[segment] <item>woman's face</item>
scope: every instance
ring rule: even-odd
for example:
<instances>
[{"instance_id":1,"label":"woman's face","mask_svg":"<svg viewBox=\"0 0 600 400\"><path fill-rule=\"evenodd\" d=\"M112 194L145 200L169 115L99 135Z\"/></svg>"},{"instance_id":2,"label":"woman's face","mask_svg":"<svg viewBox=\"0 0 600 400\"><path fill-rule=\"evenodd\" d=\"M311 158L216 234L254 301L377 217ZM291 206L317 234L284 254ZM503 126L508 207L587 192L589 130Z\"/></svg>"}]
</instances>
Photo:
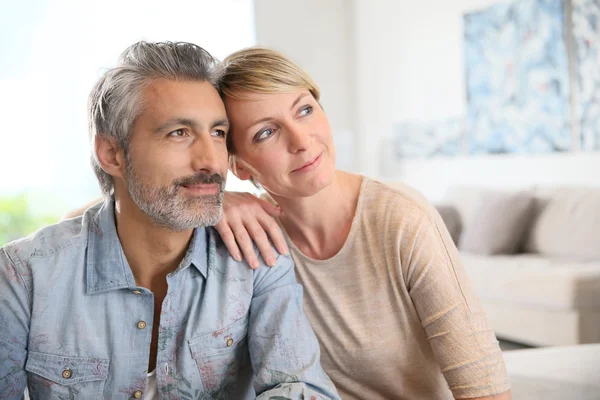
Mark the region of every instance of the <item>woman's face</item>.
<instances>
[{"instance_id":1,"label":"woman's face","mask_svg":"<svg viewBox=\"0 0 600 400\"><path fill-rule=\"evenodd\" d=\"M244 93L245 99L241 100L227 97L225 103L228 116L230 120L239 178L246 179L251 176L272 194L284 197L304 197L313 195L331 183L335 169L335 152L330 127L326 116L321 107L307 89L291 92L267 94L251 93Z\"/></svg>"}]
</instances>

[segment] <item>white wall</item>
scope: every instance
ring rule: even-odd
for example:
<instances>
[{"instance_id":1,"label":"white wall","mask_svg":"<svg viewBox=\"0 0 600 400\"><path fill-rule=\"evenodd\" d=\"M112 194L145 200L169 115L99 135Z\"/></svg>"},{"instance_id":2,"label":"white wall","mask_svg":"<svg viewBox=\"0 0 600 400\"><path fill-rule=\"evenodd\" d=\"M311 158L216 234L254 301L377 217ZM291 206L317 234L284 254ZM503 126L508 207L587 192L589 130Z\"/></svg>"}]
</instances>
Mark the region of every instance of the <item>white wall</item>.
<instances>
[{"instance_id":1,"label":"white wall","mask_svg":"<svg viewBox=\"0 0 600 400\"><path fill-rule=\"evenodd\" d=\"M355 86L352 82L355 55L353 54L352 1L344 0L307 0L300 2L288 0L255 0L255 24L257 44L274 48L282 52L308 71L320 87L322 95L321 102L328 115L336 143L338 155L338 166L345 169L353 169L352 161L358 157L351 148L357 120L355 115L354 100L356 96Z\"/></svg>"},{"instance_id":2,"label":"white wall","mask_svg":"<svg viewBox=\"0 0 600 400\"><path fill-rule=\"evenodd\" d=\"M464 13L497 4L499 0L387 0L307 1L299 9L296 2L284 0L256 0L257 38L259 43L273 45L291 55L311 72L322 86L326 100L325 104L335 126L349 127L354 141L354 171L392 180L404 180L435 200L450 185L457 183L505 186L526 186L540 182L547 184L600 184L592 172L600 169L600 153L586 154L580 153L533 156L493 156L397 161L391 162L390 140L394 123L403 120L437 120L466 114L466 92L462 17ZM346 48L339 59L331 48L335 43Z\"/></svg>"},{"instance_id":3,"label":"white wall","mask_svg":"<svg viewBox=\"0 0 600 400\"><path fill-rule=\"evenodd\" d=\"M71 208L79 207L100 194L89 160L86 107L88 94L96 81L104 70L115 65L119 55L127 46L139 40L179 40L197 43L219 58L241 48L255 44L252 0L198 0L191 2L184 0L171 0L166 8L164 2L156 0L105 0L98 2L71 0L36 0L35 8L28 2L2 2L0 21L0 118L2 125L0 132L0 171L6 172L0 181L0 196L24 193L33 196L30 207L46 212L61 214Z\"/></svg>"}]
</instances>

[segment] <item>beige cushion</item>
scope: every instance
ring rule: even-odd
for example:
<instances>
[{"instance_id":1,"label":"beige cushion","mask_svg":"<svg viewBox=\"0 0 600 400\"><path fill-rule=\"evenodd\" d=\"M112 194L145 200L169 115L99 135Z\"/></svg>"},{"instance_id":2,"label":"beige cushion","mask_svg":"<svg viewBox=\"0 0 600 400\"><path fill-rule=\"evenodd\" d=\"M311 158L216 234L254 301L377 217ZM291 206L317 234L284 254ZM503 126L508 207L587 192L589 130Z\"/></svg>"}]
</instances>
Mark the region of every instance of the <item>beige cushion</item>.
<instances>
[{"instance_id":1,"label":"beige cushion","mask_svg":"<svg viewBox=\"0 0 600 400\"><path fill-rule=\"evenodd\" d=\"M441 205L436 205L436 208L448 230L453 241L457 245L461 233L462 227L462 222L461 217L457 208L451 205L439 204Z\"/></svg>"},{"instance_id":2,"label":"beige cushion","mask_svg":"<svg viewBox=\"0 0 600 400\"><path fill-rule=\"evenodd\" d=\"M515 254L522 243L523 238L533 216L534 197L524 192L508 193L493 191L486 191L481 193L474 212L466 222L459 243L459 249L473 253L489 255L496 254Z\"/></svg>"},{"instance_id":3,"label":"beige cushion","mask_svg":"<svg viewBox=\"0 0 600 400\"><path fill-rule=\"evenodd\" d=\"M525 242L525 251L539 253L545 255L583 259L600 260L600 188L558 188L553 190L539 190L537 201L537 216L534 220Z\"/></svg>"},{"instance_id":4,"label":"beige cushion","mask_svg":"<svg viewBox=\"0 0 600 400\"><path fill-rule=\"evenodd\" d=\"M537 306L548 309L566 310L571 309L600 309L600 262L592 261L580 261L530 254L486 256L477 255L461 252L461 260L476 292L482 300L496 300L511 304L518 304L530 306Z\"/></svg>"}]
</instances>

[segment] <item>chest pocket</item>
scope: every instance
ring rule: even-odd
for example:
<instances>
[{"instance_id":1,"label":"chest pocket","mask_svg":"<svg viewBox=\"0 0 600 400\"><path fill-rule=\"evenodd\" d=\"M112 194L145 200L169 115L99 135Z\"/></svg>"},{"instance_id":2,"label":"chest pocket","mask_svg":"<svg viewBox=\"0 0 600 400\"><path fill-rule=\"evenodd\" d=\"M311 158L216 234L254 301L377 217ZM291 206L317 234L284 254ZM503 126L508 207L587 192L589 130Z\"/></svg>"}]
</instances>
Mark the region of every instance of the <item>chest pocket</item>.
<instances>
[{"instance_id":1,"label":"chest pocket","mask_svg":"<svg viewBox=\"0 0 600 400\"><path fill-rule=\"evenodd\" d=\"M248 319L244 318L220 330L197 336L188 341L192 356L195 361L201 377L204 390L214 396L227 398L227 395L232 393L236 379L242 368L246 368L249 364L247 337L247 329Z\"/></svg>"},{"instance_id":2,"label":"chest pocket","mask_svg":"<svg viewBox=\"0 0 600 400\"><path fill-rule=\"evenodd\" d=\"M102 394L108 374L109 360L97 358L87 358L55 355L30 351L27 360L25 368L28 373L28 387L31 400L56 398L73 399L102 399Z\"/></svg>"}]
</instances>

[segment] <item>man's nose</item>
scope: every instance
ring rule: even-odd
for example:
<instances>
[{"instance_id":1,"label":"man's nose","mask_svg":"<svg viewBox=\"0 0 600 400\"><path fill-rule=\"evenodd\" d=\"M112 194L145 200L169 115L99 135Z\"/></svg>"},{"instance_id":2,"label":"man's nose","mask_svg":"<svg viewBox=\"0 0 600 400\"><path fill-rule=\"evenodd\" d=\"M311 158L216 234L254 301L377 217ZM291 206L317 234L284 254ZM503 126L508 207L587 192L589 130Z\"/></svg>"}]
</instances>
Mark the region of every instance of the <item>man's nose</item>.
<instances>
[{"instance_id":1,"label":"man's nose","mask_svg":"<svg viewBox=\"0 0 600 400\"><path fill-rule=\"evenodd\" d=\"M202 135L202 137L194 143L194 152L192 161L193 165L193 169L197 172L203 172L208 174L221 173L223 168L226 168L227 158L226 151L223 156L223 151L219 151L218 147L213 138L209 135ZM224 157L224 161L220 159ZM225 162L225 166L221 165Z\"/></svg>"}]
</instances>

